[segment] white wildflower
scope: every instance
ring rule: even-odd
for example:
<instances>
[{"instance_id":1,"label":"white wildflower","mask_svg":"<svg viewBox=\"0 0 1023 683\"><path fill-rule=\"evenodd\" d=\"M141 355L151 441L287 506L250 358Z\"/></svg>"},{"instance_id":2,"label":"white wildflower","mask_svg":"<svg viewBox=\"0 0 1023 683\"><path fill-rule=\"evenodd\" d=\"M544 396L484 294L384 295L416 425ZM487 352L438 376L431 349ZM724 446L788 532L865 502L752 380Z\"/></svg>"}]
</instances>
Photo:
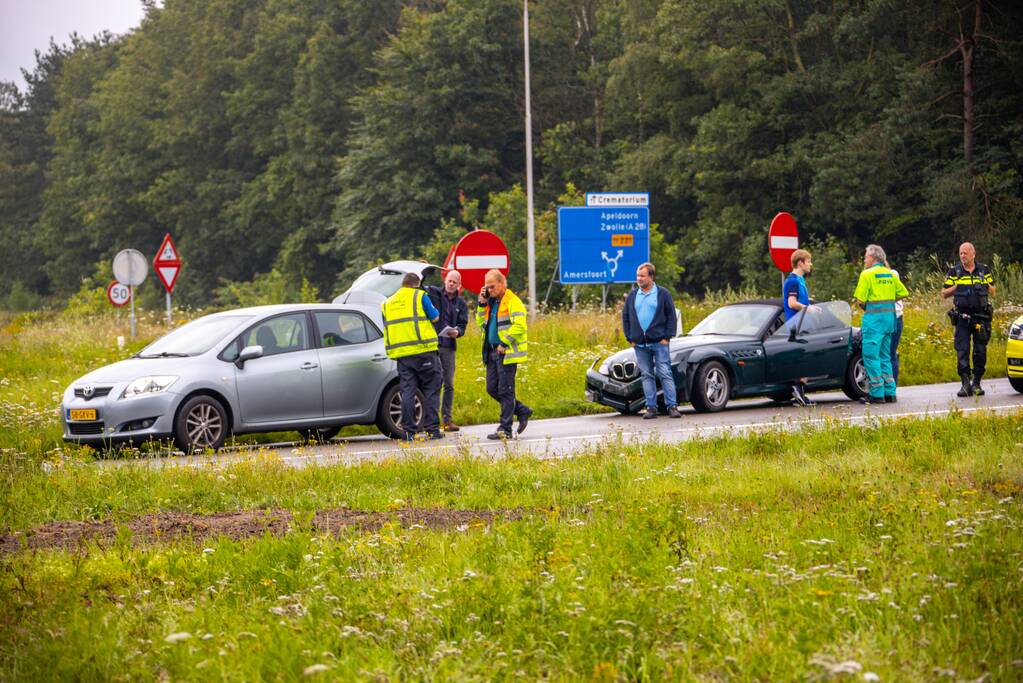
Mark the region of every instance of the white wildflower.
<instances>
[{"instance_id":1,"label":"white wildflower","mask_svg":"<svg viewBox=\"0 0 1023 683\"><path fill-rule=\"evenodd\" d=\"M168 643L176 643L184 641L192 638L192 634L187 632L175 632L166 636L164 640Z\"/></svg>"},{"instance_id":2,"label":"white wildflower","mask_svg":"<svg viewBox=\"0 0 1023 683\"><path fill-rule=\"evenodd\" d=\"M329 666L322 664L316 664L306 667L303 671L303 676L309 676L329 670Z\"/></svg>"}]
</instances>

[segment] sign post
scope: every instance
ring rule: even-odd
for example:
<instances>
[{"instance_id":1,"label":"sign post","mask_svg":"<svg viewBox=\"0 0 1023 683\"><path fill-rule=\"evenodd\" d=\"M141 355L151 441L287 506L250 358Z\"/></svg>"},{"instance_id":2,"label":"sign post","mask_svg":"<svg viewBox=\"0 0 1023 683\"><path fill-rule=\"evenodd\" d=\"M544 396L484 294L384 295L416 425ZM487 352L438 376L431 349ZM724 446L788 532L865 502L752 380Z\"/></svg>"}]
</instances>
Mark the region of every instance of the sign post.
<instances>
[{"instance_id":1,"label":"sign post","mask_svg":"<svg viewBox=\"0 0 1023 683\"><path fill-rule=\"evenodd\" d=\"M782 286L784 290L784 281L787 274L791 269L791 256L794 251L799 248L799 241L797 225L795 220L788 212L780 212L775 216L770 225L768 236L770 254L773 262L782 272Z\"/></svg>"},{"instance_id":2,"label":"sign post","mask_svg":"<svg viewBox=\"0 0 1023 683\"><path fill-rule=\"evenodd\" d=\"M171 310L171 295L181 268L181 260L170 234L167 233L153 261L154 268L159 278L166 290L166 317L168 326L172 323Z\"/></svg>"},{"instance_id":3,"label":"sign post","mask_svg":"<svg viewBox=\"0 0 1023 683\"><path fill-rule=\"evenodd\" d=\"M136 249L124 249L116 254L113 261L112 267L115 278L120 283L128 286L128 296L131 306L131 313L130 324L132 337L136 337L136 322L134 302L134 289L144 281L148 272L148 264L143 254Z\"/></svg>"}]
</instances>

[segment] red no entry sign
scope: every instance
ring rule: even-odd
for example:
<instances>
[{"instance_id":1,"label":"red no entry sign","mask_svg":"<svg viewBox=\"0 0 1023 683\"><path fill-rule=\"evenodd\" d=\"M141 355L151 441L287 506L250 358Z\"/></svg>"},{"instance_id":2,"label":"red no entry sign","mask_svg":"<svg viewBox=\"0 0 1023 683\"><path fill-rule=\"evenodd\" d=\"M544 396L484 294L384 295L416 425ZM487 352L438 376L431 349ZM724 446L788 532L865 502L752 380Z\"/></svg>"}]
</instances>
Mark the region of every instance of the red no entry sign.
<instances>
[{"instance_id":1,"label":"red no entry sign","mask_svg":"<svg viewBox=\"0 0 1023 683\"><path fill-rule=\"evenodd\" d=\"M473 293L477 293L483 288L486 271L497 269L507 276L510 262L508 249L500 238L494 233L484 230L477 230L466 234L450 252L444 266L444 273L453 269L460 271L463 287Z\"/></svg>"},{"instance_id":2,"label":"red no entry sign","mask_svg":"<svg viewBox=\"0 0 1023 683\"><path fill-rule=\"evenodd\" d=\"M775 216L770 225L768 238L770 254L774 264L785 274L791 270L791 255L799 246L798 229L794 218L788 212L780 212Z\"/></svg>"}]
</instances>

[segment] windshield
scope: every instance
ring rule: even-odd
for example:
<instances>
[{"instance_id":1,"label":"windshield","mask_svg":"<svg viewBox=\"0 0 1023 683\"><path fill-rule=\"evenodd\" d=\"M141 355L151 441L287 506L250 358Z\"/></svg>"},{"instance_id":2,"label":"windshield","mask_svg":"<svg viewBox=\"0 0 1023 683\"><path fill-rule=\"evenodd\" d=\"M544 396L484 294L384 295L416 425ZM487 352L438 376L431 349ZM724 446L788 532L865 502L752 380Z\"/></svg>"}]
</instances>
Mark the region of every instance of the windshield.
<instances>
[{"instance_id":1,"label":"windshield","mask_svg":"<svg viewBox=\"0 0 1023 683\"><path fill-rule=\"evenodd\" d=\"M229 333L252 316L243 315L216 315L204 317L183 325L157 340L138 353L136 357L143 358L193 356L206 352L218 343Z\"/></svg>"},{"instance_id":2,"label":"windshield","mask_svg":"<svg viewBox=\"0 0 1023 683\"><path fill-rule=\"evenodd\" d=\"M723 335L757 336L770 320L778 315L778 309L772 306L760 305L734 305L721 308L713 312L690 331L688 336L716 334Z\"/></svg>"},{"instance_id":3,"label":"windshield","mask_svg":"<svg viewBox=\"0 0 1023 683\"><path fill-rule=\"evenodd\" d=\"M804 312L798 313L773 333L777 336L791 336L793 330L797 330L800 337L818 332L846 328L851 325L852 312L848 303L841 301L831 301L808 306Z\"/></svg>"}]
</instances>

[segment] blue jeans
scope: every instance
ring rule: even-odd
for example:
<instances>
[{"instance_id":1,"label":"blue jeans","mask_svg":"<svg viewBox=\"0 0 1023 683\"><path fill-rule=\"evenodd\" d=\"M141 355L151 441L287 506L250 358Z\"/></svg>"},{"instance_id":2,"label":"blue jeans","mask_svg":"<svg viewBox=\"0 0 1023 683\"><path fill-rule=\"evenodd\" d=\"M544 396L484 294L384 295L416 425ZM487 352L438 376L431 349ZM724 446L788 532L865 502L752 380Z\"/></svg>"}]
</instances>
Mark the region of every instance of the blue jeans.
<instances>
[{"instance_id":1,"label":"blue jeans","mask_svg":"<svg viewBox=\"0 0 1023 683\"><path fill-rule=\"evenodd\" d=\"M677 395L670 360L670 349L668 344L657 343L646 345L636 345L634 349L638 366L641 372L643 389L647 408L656 409L657 405L657 381L659 379L667 408L677 406Z\"/></svg>"},{"instance_id":2,"label":"blue jeans","mask_svg":"<svg viewBox=\"0 0 1023 683\"><path fill-rule=\"evenodd\" d=\"M892 374L897 385L899 374L899 361L898 346L903 330L903 317L899 315L896 319L896 330L892 333L890 354L891 358Z\"/></svg>"}]
</instances>

